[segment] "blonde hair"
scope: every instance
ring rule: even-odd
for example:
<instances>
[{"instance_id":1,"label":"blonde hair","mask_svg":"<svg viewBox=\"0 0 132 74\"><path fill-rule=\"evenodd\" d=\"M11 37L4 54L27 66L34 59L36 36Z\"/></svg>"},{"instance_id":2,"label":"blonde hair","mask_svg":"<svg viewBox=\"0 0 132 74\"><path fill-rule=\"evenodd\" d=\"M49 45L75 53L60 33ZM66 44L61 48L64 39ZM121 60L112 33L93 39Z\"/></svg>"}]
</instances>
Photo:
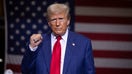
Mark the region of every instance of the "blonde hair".
<instances>
[{"instance_id":1,"label":"blonde hair","mask_svg":"<svg viewBox=\"0 0 132 74\"><path fill-rule=\"evenodd\" d=\"M70 14L69 13L70 9L68 5L59 3L53 3L55 4L51 4L47 9L47 19L49 19L50 15L54 14L58 14L63 12L66 13L68 19L70 19Z\"/></svg>"}]
</instances>

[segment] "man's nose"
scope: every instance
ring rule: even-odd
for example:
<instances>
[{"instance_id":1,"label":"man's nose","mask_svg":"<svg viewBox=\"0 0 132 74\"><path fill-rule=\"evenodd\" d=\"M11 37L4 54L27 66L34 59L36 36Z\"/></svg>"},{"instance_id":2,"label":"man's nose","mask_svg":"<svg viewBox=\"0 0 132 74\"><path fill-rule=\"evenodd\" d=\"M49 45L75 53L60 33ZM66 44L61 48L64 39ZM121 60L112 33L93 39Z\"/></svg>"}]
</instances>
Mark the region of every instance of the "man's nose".
<instances>
[{"instance_id":1,"label":"man's nose","mask_svg":"<svg viewBox=\"0 0 132 74\"><path fill-rule=\"evenodd\" d=\"M58 18L56 21L56 25L59 26L60 24L60 20Z\"/></svg>"}]
</instances>

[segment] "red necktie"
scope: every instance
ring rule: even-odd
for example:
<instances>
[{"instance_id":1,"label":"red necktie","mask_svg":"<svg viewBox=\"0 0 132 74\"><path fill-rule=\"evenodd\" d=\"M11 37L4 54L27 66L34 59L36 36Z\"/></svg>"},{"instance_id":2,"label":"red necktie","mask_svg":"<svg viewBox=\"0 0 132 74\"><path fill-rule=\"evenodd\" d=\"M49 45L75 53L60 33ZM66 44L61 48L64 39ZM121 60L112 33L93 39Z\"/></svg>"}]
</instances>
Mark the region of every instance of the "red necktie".
<instances>
[{"instance_id":1,"label":"red necktie","mask_svg":"<svg viewBox=\"0 0 132 74\"><path fill-rule=\"evenodd\" d=\"M51 62L50 67L50 74L60 74L60 68L61 54L61 43L60 45L61 36L59 36L58 35L57 40L54 45L53 50Z\"/></svg>"}]
</instances>

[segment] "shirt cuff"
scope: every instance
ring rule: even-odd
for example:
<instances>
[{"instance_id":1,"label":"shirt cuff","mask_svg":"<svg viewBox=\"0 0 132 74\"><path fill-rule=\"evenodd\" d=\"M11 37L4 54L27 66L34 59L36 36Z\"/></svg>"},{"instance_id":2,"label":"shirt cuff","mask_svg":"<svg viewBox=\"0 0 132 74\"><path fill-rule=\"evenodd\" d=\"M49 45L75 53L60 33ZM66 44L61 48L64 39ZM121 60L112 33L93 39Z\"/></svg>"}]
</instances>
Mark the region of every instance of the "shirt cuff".
<instances>
[{"instance_id":1,"label":"shirt cuff","mask_svg":"<svg viewBox=\"0 0 132 74\"><path fill-rule=\"evenodd\" d=\"M29 45L30 50L32 51L36 51L38 47L39 46L37 46L33 48Z\"/></svg>"}]
</instances>

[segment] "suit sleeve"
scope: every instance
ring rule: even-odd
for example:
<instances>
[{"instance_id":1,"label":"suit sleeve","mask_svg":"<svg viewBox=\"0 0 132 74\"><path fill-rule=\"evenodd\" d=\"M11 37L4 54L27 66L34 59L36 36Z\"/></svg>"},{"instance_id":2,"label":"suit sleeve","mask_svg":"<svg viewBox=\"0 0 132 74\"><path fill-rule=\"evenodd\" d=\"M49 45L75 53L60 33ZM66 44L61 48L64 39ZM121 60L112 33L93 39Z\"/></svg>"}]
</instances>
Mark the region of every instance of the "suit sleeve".
<instances>
[{"instance_id":1,"label":"suit sleeve","mask_svg":"<svg viewBox=\"0 0 132 74\"><path fill-rule=\"evenodd\" d=\"M27 49L22 60L21 66L22 74L31 74L35 73L35 67L36 55L37 57L38 50L34 51L34 52L30 50L30 49L27 45Z\"/></svg>"},{"instance_id":2,"label":"suit sleeve","mask_svg":"<svg viewBox=\"0 0 132 74\"><path fill-rule=\"evenodd\" d=\"M86 74L95 74L94 60L92 49L91 40L88 40L87 43L86 49L85 52L86 50L85 55L85 70Z\"/></svg>"},{"instance_id":3,"label":"suit sleeve","mask_svg":"<svg viewBox=\"0 0 132 74\"><path fill-rule=\"evenodd\" d=\"M22 74L35 74L36 72L36 61L38 54L39 51L42 46L43 40L42 43L38 46L36 51L31 51L29 47L29 43L27 44L27 48L22 60L21 64L21 68ZM42 34L43 38L45 38L46 34Z\"/></svg>"}]
</instances>

